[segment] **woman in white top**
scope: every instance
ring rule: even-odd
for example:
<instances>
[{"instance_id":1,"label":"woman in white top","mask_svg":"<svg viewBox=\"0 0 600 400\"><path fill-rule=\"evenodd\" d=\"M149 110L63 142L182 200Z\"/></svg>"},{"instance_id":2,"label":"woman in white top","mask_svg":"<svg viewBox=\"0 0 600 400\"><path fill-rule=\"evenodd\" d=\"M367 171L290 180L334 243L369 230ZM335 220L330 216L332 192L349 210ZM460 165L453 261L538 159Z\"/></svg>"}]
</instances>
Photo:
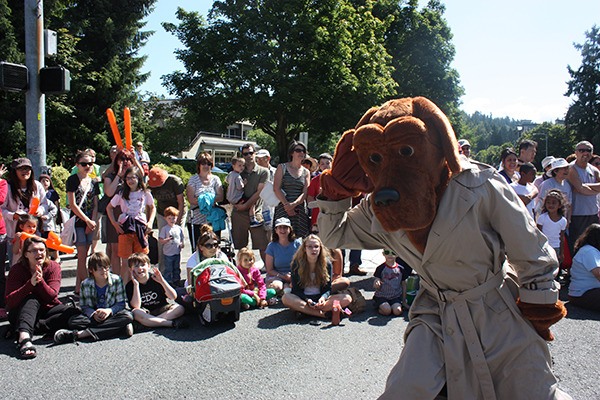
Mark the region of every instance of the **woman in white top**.
<instances>
[{"instance_id":1,"label":"woman in white top","mask_svg":"<svg viewBox=\"0 0 600 400\"><path fill-rule=\"evenodd\" d=\"M545 180L540 186L539 193L536 199L536 214L540 215L544 200L548 192L553 189L558 190L562 193L567 203L565 205L565 213L564 215L569 223L571 219L572 190L570 185L567 181L569 166L568 162L563 158L559 158L554 160L546 173L550 179Z\"/></svg>"},{"instance_id":2,"label":"woman in white top","mask_svg":"<svg viewBox=\"0 0 600 400\"><path fill-rule=\"evenodd\" d=\"M201 194L208 193L214 195L213 205L224 200L224 194L221 181L218 176L212 174L211 171L214 165L213 160L210 154L205 152L198 155L197 160L197 174L192 176L189 181L186 188L186 196L190 204L190 208L187 220L187 225L192 251L196 251L196 243L200 235L201 226L207 223L207 216L201 213L199 208L198 199ZM214 233L220 238L220 230Z\"/></svg>"},{"instance_id":3,"label":"woman in white top","mask_svg":"<svg viewBox=\"0 0 600 400\"><path fill-rule=\"evenodd\" d=\"M200 227L200 232L197 241L197 249L189 258L186 265L186 273L187 279L184 286L193 285L191 278L191 270L202 261L209 258L216 258L229 261L225 253L220 250L220 237L216 235L211 226L207 224L205 224Z\"/></svg>"},{"instance_id":4,"label":"woman in white top","mask_svg":"<svg viewBox=\"0 0 600 400\"><path fill-rule=\"evenodd\" d=\"M576 253L573 259L573 263L571 269L571 280L568 292L570 303L580 307L600 311L600 224L591 224L579 238L576 243L574 249Z\"/></svg>"},{"instance_id":5,"label":"woman in white top","mask_svg":"<svg viewBox=\"0 0 600 400\"><path fill-rule=\"evenodd\" d=\"M16 158L11 164L11 168L8 179L9 186L5 202L2 206L2 215L6 223L7 239L7 252L9 259L9 265L13 265L12 252L12 245L15 235L15 230L19 214L28 214L32 198L36 197L40 200L38 209L35 215L39 218L46 213L46 193L42 185L34 177L31 161L26 158Z\"/></svg>"}]
</instances>

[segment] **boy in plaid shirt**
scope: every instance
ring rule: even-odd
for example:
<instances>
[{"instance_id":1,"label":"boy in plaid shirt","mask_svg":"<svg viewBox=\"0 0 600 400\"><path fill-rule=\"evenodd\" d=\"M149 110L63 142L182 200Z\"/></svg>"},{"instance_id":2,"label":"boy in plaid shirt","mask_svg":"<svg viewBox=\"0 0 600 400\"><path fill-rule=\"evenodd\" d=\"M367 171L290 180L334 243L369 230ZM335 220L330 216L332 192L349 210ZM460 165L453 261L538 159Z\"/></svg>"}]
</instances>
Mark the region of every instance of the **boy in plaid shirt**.
<instances>
[{"instance_id":1,"label":"boy in plaid shirt","mask_svg":"<svg viewBox=\"0 0 600 400\"><path fill-rule=\"evenodd\" d=\"M105 253L97 252L90 256L88 263L88 272L90 276L82 282L80 303L83 313L76 322L88 328L78 331L71 331L64 329L57 331L53 339L57 344L71 342L86 338L94 340L101 340L119 336L124 333L129 338L133 333L133 314L126 308L126 298L125 289L121 278L117 275L110 273L110 259Z\"/></svg>"}]
</instances>

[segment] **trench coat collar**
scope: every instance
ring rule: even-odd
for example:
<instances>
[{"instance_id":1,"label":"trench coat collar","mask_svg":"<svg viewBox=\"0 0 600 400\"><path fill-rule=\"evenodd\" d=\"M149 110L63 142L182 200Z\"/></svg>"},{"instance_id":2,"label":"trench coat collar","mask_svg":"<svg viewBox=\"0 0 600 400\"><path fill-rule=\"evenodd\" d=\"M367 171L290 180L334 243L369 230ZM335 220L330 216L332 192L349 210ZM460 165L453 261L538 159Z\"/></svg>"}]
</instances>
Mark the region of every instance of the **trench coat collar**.
<instances>
[{"instance_id":1,"label":"trench coat collar","mask_svg":"<svg viewBox=\"0 0 600 400\"><path fill-rule=\"evenodd\" d=\"M444 241L452 234L454 229L459 225L461 221L477 201L478 197L471 189L482 185L493 176L494 171L492 167L472 161L463 156L461 158L461 165L462 171L452 178L439 204L436 217L430 230L422 261L424 264L433 255Z\"/></svg>"}]
</instances>

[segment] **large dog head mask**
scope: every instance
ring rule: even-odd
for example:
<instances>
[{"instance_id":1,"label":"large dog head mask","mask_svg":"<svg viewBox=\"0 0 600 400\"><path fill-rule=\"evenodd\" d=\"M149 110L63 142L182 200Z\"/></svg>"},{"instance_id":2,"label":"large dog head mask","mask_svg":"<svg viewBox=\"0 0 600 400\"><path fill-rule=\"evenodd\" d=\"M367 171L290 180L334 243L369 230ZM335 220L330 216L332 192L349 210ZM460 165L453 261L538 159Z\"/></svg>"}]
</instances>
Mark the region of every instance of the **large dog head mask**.
<instances>
[{"instance_id":1,"label":"large dog head mask","mask_svg":"<svg viewBox=\"0 0 600 400\"><path fill-rule=\"evenodd\" d=\"M416 231L429 228L434 220L440 197L443 193L452 174L460 172L458 145L452 128L447 118L435 104L423 97L390 100L381 106L370 109L362 118L355 128L353 143L360 165L372 180L374 187L371 197L371 205L378 220L387 231L405 230Z\"/></svg>"}]
</instances>

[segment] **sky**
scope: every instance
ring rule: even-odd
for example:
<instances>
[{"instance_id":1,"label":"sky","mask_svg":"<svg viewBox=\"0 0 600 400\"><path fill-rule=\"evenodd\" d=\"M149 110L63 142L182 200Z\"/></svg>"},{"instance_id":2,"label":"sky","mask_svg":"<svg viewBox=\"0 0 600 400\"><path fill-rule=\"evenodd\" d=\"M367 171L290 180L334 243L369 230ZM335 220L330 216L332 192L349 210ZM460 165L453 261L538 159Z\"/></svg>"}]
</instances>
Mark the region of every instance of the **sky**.
<instances>
[{"instance_id":1,"label":"sky","mask_svg":"<svg viewBox=\"0 0 600 400\"><path fill-rule=\"evenodd\" d=\"M445 18L454 36L452 40L456 53L452 66L458 71L465 94L461 99L463 110L470 114L476 111L496 117L508 117L520 120L529 120L539 123L563 118L572 100L564 96L570 76L566 66L576 69L581 65L581 54L572 44L577 43L582 44L586 41L585 33L595 24L600 26L600 1L596 0L514 0L492 1L470 0L442 0L446 7ZM161 76L183 68L181 63L176 59L173 50L182 47L180 42L161 27L161 22L178 22L175 13L178 6L188 11L197 11L205 17L212 4L212 0L158 0L154 12L148 17L145 29L155 31L140 53L148 56L142 72L151 72L151 76L141 88L142 93L148 92L171 97L162 85Z\"/></svg>"}]
</instances>

